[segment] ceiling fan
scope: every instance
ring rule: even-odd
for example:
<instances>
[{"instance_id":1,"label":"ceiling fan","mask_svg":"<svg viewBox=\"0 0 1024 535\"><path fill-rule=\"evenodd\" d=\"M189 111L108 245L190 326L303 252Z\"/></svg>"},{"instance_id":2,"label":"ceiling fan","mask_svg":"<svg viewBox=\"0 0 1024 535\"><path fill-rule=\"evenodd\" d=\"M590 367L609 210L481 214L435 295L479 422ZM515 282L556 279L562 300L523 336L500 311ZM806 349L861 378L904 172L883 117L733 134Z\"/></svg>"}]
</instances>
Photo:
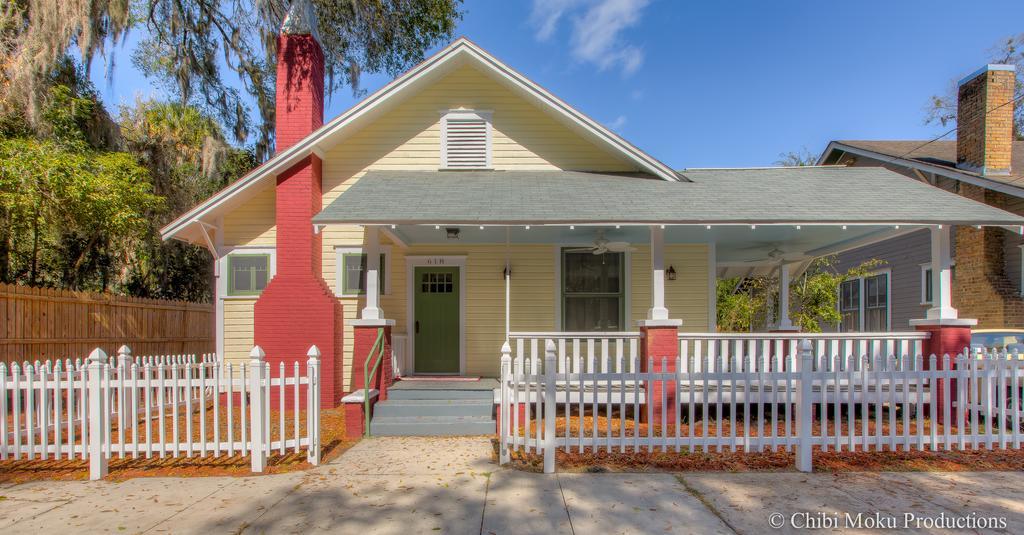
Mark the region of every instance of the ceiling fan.
<instances>
[{"instance_id":1,"label":"ceiling fan","mask_svg":"<svg viewBox=\"0 0 1024 535\"><path fill-rule=\"evenodd\" d=\"M610 241L605 238L603 231L598 231L597 236L593 242L593 246L573 249L569 249L568 252L590 252L595 255L601 255L609 252L618 253L630 251L631 252L635 251L635 248L631 247L629 242L615 241Z\"/></svg>"},{"instance_id":2,"label":"ceiling fan","mask_svg":"<svg viewBox=\"0 0 1024 535\"><path fill-rule=\"evenodd\" d=\"M767 259L754 260L743 262L739 262L735 263L754 266L762 265L766 265L770 263L783 262L789 263L803 261L809 258L807 255L800 253L788 253L779 248L778 244L772 244L772 249L766 253ZM756 245L754 246L738 248L738 250L753 250L760 249L764 245Z\"/></svg>"}]
</instances>

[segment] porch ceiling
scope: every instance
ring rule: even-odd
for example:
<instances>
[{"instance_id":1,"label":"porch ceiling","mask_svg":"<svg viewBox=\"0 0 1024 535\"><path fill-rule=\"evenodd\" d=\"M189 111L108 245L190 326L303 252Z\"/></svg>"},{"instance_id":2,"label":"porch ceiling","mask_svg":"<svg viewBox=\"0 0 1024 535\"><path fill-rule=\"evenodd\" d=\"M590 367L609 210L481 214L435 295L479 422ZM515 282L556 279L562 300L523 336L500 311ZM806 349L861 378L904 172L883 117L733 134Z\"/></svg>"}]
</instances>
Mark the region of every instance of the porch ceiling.
<instances>
[{"instance_id":1,"label":"porch ceiling","mask_svg":"<svg viewBox=\"0 0 1024 535\"><path fill-rule=\"evenodd\" d=\"M716 225L709 229L702 225L667 225L664 232L665 244L687 244L698 243L715 244L717 263L724 267L737 267L777 264L780 255L788 261L796 262L862 245L927 227L921 226L901 226L900 230L888 225L849 225L845 230L839 225L823 225L801 226L800 230L793 225L766 225L753 228L749 225ZM443 225L398 225L388 231L408 245L446 245L455 247L467 244L547 244L569 246L584 246L592 244L599 234L611 241L625 241L641 246L650 245L650 232L647 226L588 225L571 227L566 225L513 226ZM447 228L459 228L458 239L447 238Z\"/></svg>"}]
</instances>

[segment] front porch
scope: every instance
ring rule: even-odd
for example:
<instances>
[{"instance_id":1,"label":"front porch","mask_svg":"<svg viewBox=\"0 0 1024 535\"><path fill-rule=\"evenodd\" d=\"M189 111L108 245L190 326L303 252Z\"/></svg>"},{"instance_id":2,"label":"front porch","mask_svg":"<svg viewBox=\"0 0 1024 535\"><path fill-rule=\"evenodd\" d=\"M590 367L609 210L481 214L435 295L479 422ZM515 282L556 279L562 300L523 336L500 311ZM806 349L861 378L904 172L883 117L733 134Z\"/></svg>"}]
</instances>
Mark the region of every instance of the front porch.
<instances>
[{"instance_id":1,"label":"front porch","mask_svg":"<svg viewBox=\"0 0 1024 535\"><path fill-rule=\"evenodd\" d=\"M756 362L793 354L798 337L789 316L788 284L816 258L926 228L932 236L933 306L914 327L924 332L820 336L818 345L848 354L957 354L969 341L971 320L961 320L950 304L950 229L952 225L1021 225L1021 218L879 169L818 167L783 169L687 171L675 183L644 176L558 171L515 172L375 171L366 174L312 220L326 244L355 226L362 229L363 243L353 264L338 256L339 279L363 289L357 319L347 322L353 331L351 390L364 385L361 369L372 342L378 328L386 331L388 349L398 346L397 375L437 374L497 377L503 343L526 358L537 358L540 344L555 340L559 365L587 373L629 365L673 372L678 356L682 366L757 370ZM774 329L787 334L733 336L716 332L716 278L760 271L779 272L780 296ZM661 391L641 393L661 400ZM836 184L856 184L846 191Z\"/></svg>"}]
</instances>

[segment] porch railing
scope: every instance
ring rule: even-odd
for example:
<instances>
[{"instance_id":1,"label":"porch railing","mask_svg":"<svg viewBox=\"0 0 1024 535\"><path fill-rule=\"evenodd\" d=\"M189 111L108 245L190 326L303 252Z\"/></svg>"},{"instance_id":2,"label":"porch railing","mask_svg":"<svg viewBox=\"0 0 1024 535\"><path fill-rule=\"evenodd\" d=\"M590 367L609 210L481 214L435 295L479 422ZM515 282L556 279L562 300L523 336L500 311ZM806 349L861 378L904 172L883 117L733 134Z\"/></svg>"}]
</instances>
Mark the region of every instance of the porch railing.
<instances>
[{"instance_id":1,"label":"porch railing","mask_svg":"<svg viewBox=\"0 0 1024 535\"><path fill-rule=\"evenodd\" d=\"M878 362L884 372L888 365L888 355L903 358L924 355L924 342L931 336L926 332L911 331L904 332L850 333L678 333L682 372L710 369L740 369L752 371L772 371L773 356L796 356L800 341L809 340L816 355L829 357L855 355L861 357L882 357L868 360L871 364ZM831 371L835 360L826 358L824 364L826 371ZM819 366L817 359L813 365L816 372ZM840 367L845 366L845 360L840 360Z\"/></svg>"},{"instance_id":2,"label":"porch railing","mask_svg":"<svg viewBox=\"0 0 1024 535\"><path fill-rule=\"evenodd\" d=\"M523 361L526 370L537 369L544 359L545 341L550 340L554 342L559 373L615 373L639 371L639 347L640 333L632 331L620 332L512 332L509 337L514 356Z\"/></svg>"}]
</instances>

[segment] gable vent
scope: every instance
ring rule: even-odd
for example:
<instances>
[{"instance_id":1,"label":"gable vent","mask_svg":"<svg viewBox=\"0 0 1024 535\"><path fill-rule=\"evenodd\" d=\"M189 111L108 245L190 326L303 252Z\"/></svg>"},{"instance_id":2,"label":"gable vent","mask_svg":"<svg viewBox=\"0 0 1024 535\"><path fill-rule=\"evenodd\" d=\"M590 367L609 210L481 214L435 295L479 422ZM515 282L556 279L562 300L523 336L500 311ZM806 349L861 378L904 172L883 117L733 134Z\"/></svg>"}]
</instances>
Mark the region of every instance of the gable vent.
<instances>
[{"instance_id":1,"label":"gable vent","mask_svg":"<svg viewBox=\"0 0 1024 535\"><path fill-rule=\"evenodd\" d=\"M441 162L441 167L445 169L486 169L491 168L491 137L489 116L476 112L459 111L446 113L442 119Z\"/></svg>"}]
</instances>

